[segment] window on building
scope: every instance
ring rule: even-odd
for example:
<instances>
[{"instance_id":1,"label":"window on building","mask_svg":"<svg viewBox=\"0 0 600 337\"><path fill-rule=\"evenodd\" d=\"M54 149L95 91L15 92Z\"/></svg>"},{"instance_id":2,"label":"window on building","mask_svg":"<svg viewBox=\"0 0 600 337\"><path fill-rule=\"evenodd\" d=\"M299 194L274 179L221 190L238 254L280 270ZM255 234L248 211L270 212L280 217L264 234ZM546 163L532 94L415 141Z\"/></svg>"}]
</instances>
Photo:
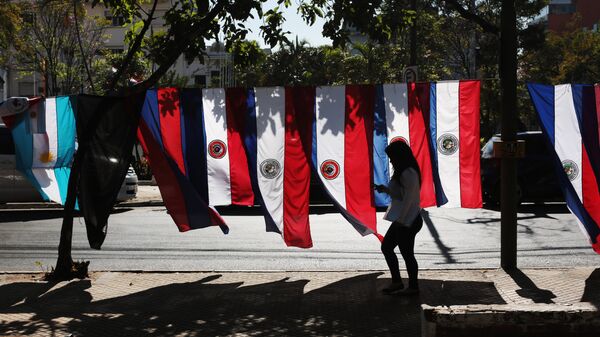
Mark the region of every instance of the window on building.
<instances>
[{"instance_id":1,"label":"window on building","mask_svg":"<svg viewBox=\"0 0 600 337\"><path fill-rule=\"evenodd\" d=\"M194 78L194 85L197 87L205 88L206 86L207 81L206 80L206 75L195 75Z\"/></svg>"},{"instance_id":2,"label":"window on building","mask_svg":"<svg viewBox=\"0 0 600 337\"><path fill-rule=\"evenodd\" d=\"M33 82L19 82L18 85L18 90L19 96L25 97L29 97L34 95L34 86Z\"/></svg>"},{"instance_id":3,"label":"window on building","mask_svg":"<svg viewBox=\"0 0 600 337\"><path fill-rule=\"evenodd\" d=\"M211 77L219 77L220 75L220 71L211 71L210 73Z\"/></svg>"},{"instance_id":4,"label":"window on building","mask_svg":"<svg viewBox=\"0 0 600 337\"><path fill-rule=\"evenodd\" d=\"M552 14L568 14L575 13L576 11L576 6L573 4L552 4L550 5L549 6L549 13Z\"/></svg>"},{"instance_id":5,"label":"window on building","mask_svg":"<svg viewBox=\"0 0 600 337\"><path fill-rule=\"evenodd\" d=\"M122 26L125 24L125 20L123 16L115 15L110 11L106 10L108 11L105 11L105 16L106 20L110 21L112 26L117 27Z\"/></svg>"}]
</instances>

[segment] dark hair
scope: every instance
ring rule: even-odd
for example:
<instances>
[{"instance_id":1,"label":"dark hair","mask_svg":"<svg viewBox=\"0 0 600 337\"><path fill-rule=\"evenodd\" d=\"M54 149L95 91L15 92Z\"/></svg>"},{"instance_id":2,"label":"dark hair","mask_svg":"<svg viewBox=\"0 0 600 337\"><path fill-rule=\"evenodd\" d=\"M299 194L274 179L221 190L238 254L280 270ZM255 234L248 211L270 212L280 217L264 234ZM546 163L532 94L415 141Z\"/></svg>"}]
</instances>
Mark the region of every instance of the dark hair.
<instances>
[{"instance_id":1,"label":"dark hair","mask_svg":"<svg viewBox=\"0 0 600 337\"><path fill-rule=\"evenodd\" d=\"M400 180L400 176L405 169L412 167L417 173L419 177L419 183L421 183L421 176L419 166L409 146L403 141L395 141L388 145L385 150L386 154L387 154L394 169L393 177L391 178L399 182Z\"/></svg>"}]
</instances>

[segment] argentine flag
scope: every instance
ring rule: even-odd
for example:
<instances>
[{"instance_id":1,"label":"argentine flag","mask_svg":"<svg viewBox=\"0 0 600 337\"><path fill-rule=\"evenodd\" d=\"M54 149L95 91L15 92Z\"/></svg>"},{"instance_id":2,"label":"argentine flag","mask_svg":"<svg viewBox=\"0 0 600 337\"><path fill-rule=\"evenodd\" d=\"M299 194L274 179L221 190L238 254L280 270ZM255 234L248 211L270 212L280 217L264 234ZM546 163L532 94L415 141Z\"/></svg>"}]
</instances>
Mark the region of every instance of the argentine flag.
<instances>
[{"instance_id":1,"label":"argentine flag","mask_svg":"<svg viewBox=\"0 0 600 337\"><path fill-rule=\"evenodd\" d=\"M73 110L68 95L54 98L36 98L28 100L28 106L17 113L3 118L5 122L10 129L15 143L16 159L16 168L27 177L27 178L40 193L44 199L64 204L66 200L67 190L71 164L75 150L75 136L76 128Z\"/></svg>"}]
</instances>

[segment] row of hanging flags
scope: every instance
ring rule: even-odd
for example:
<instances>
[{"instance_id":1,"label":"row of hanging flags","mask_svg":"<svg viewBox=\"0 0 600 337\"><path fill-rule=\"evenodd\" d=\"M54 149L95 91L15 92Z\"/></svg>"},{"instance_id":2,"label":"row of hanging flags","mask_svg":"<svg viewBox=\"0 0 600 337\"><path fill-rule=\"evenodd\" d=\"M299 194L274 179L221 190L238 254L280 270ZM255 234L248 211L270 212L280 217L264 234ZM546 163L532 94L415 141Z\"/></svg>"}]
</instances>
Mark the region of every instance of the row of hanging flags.
<instances>
[{"instance_id":1,"label":"row of hanging flags","mask_svg":"<svg viewBox=\"0 0 600 337\"><path fill-rule=\"evenodd\" d=\"M166 207L180 231L218 225L227 234L227 225L213 205L263 205L267 231L280 233L288 246L308 248L312 246L308 213L310 178L313 171L341 213L359 233L377 235L375 208L390 203L388 195L373 192L372 184L386 184L393 171L384 150L390 142L401 140L409 144L420 166L422 178L421 207L433 206L477 208L482 206L479 161L479 103L480 83L476 81L444 81L446 82L322 87L288 87L208 89L161 88L147 91L144 98L120 98L83 95L42 99L11 99L0 106L0 114L12 131L17 154L17 168L26 175L46 199L64 204L73 153L85 137L86 148L93 154L87 156L87 176L78 183L78 200L85 217L90 245L99 249L105 237L108 215L126 171L135 133L143 146L160 189ZM551 86L529 85L530 93L549 143L555 147L559 176L569 207L577 217L598 253L600 211L598 170L600 166L598 129L600 90L591 86ZM95 127L90 126L91 115L104 114ZM119 163L118 169L110 171L111 163Z\"/></svg>"},{"instance_id":2,"label":"row of hanging flags","mask_svg":"<svg viewBox=\"0 0 600 337\"><path fill-rule=\"evenodd\" d=\"M316 171L318 179L342 214L361 235L377 234L376 206L386 206L390 201L385 195L373 193L372 184L387 184L392 171L384 148L392 141L403 140L411 146L422 170L423 184L421 195L422 206L482 207L479 162L479 101L480 83L476 81L453 81L435 83L337 86L327 87L283 87L211 89L187 89L163 88L147 91L141 114L139 138L147 154L166 206L181 231L215 225L227 231L225 223L212 206L227 205L263 205L267 231L280 233L288 246L308 248L312 246L309 221L309 189L312 169Z\"/></svg>"}]
</instances>

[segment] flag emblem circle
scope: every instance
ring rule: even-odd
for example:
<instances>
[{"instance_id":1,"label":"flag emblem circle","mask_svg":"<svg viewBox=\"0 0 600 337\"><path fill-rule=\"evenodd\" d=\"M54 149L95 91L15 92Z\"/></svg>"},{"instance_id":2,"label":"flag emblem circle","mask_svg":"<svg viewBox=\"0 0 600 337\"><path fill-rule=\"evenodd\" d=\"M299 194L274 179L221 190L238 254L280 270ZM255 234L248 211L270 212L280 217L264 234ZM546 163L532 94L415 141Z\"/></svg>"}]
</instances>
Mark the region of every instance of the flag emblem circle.
<instances>
[{"instance_id":1,"label":"flag emblem circle","mask_svg":"<svg viewBox=\"0 0 600 337\"><path fill-rule=\"evenodd\" d=\"M406 138L405 138L401 136L395 136L397 137L393 137L390 143L390 144L395 142L397 141L401 141L408 145L409 144Z\"/></svg>"},{"instance_id":2,"label":"flag emblem circle","mask_svg":"<svg viewBox=\"0 0 600 337\"><path fill-rule=\"evenodd\" d=\"M281 166L279 162L275 159L265 159L260 165L260 171L263 176L264 177L268 179L273 179L278 176L281 172Z\"/></svg>"},{"instance_id":3,"label":"flag emblem circle","mask_svg":"<svg viewBox=\"0 0 600 337\"><path fill-rule=\"evenodd\" d=\"M562 161L563 170L567 175L570 181L571 181L575 180L578 176L579 174L579 170L578 165L573 161L568 159Z\"/></svg>"},{"instance_id":4,"label":"flag emblem circle","mask_svg":"<svg viewBox=\"0 0 600 337\"><path fill-rule=\"evenodd\" d=\"M332 180L338 177L340 172L340 168L338 163L334 160L326 160L321 164L320 169L321 173L324 178L328 180Z\"/></svg>"},{"instance_id":5,"label":"flag emblem circle","mask_svg":"<svg viewBox=\"0 0 600 337\"><path fill-rule=\"evenodd\" d=\"M438 149L439 152L445 155L451 155L455 153L458 149L458 141L457 137L452 134L447 133L440 136L437 141Z\"/></svg>"},{"instance_id":6,"label":"flag emblem circle","mask_svg":"<svg viewBox=\"0 0 600 337\"><path fill-rule=\"evenodd\" d=\"M227 151L225 143L222 141L217 139L210 142L208 147L209 153L210 156L216 159L219 159L224 157Z\"/></svg>"}]
</instances>

